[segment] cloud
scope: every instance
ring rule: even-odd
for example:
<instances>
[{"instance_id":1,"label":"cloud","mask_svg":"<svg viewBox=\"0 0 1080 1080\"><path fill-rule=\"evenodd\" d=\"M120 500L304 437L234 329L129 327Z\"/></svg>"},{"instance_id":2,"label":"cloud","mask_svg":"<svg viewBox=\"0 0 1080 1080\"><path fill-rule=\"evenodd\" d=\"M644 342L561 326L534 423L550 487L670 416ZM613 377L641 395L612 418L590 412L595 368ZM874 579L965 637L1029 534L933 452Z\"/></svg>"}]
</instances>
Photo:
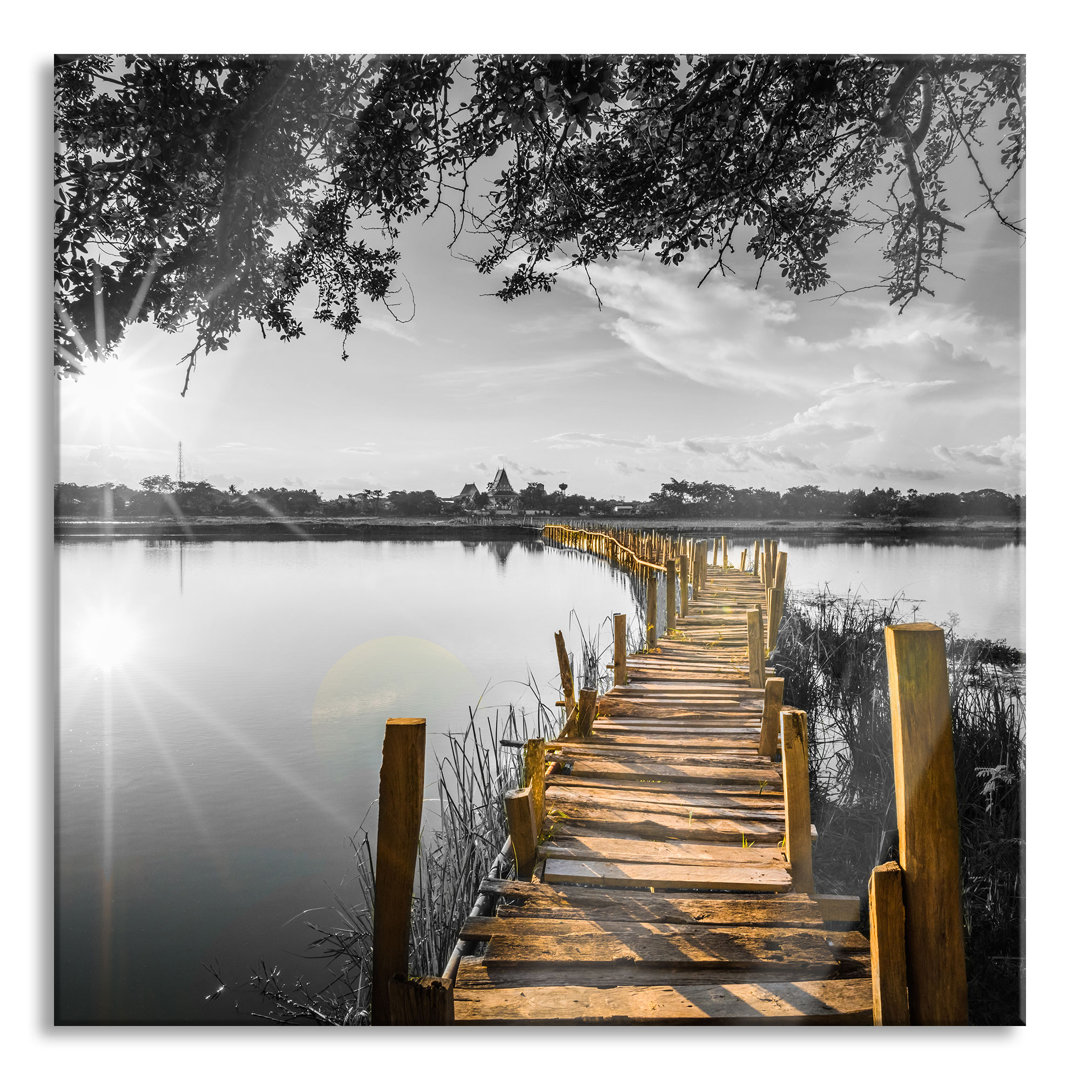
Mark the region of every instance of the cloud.
<instances>
[{"instance_id":1,"label":"cloud","mask_svg":"<svg viewBox=\"0 0 1080 1080\"><path fill-rule=\"evenodd\" d=\"M358 446L341 447L339 452L346 453L351 453L363 455L379 455L381 452L376 448L374 443L369 442Z\"/></svg>"},{"instance_id":2,"label":"cloud","mask_svg":"<svg viewBox=\"0 0 1080 1080\"><path fill-rule=\"evenodd\" d=\"M941 444L934 446L933 451L940 459L951 465L975 464L996 469L1002 469L1020 472L1026 467L1026 441L1024 435L1003 437L990 444L974 444L950 447Z\"/></svg>"},{"instance_id":3,"label":"cloud","mask_svg":"<svg viewBox=\"0 0 1080 1080\"><path fill-rule=\"evenodd\" d=\"M391 318L367 315L360 324L360 329L365 329L380 333L416 345L420 344L419 340L411 332L404 329L403 324Z\"/></svg>"}]
</instances>

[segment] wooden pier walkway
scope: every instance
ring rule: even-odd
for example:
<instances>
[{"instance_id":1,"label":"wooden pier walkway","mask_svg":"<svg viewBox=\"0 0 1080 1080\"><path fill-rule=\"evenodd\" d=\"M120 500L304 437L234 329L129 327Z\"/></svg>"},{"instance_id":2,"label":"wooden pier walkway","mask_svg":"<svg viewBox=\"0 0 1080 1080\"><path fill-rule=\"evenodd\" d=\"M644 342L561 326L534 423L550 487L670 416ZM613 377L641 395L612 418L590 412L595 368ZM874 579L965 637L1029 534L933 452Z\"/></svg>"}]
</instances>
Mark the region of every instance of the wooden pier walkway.
<instances>
[{"instance_id":1,"label":"wooden pier walkway","mask_svg":"<svg viewBox=\"0 0 1080 1080\"><path fill-rule=\"evenodd\" d=\"M869 1023L873 1020L868 939L841 925L858 919L857 898L815 899L808 866L798 889L782 842L787 831L783 765L761 751L763 718L775 746L780 697L771 693L767 716L764 688L750 686L746 615L766 606L766 588L756 575L730 567L705 566L694 596L676 629L653 649L627 658L627 682L599 698L589 732L548 744L553 763L544 788L545 817L531 881L488 880L482 888L502 901L494 916L471 918L460 936L484 943L483 954L462 958L453 988L456 1023L749 1023ZM794 811L809 832L808 801Z\"/></svg>"},{"instance_id":2,"label":"wooden pier walkway","mask_svg":"<svg viewBox=\"0 0 1080 1080\"><path fill-rule=\"evenodd\" d=\"M389 719L383 748L375 889L371 1018L374 1024L610 1023L823 1024L965 1024L967 1004L959 870L959 842L945 638L941 628L923 623L889 626L883 634L889 674L898 859L868 869L868 888L862 897L821 895L814 884L806 713L783 703L785 681L765 666L776 643L783 605L787 557L773 541L757 542L730 566L726 538L704 541L641 532L548 524L547 540L593 555L636 577L646 596L644 651L627 656L625 614L612 616L613 688L602 696L588 687L577 687L561 634L555 633L566 722L555 741L530 740L523 748L523 787L504 796L509 837L485 880L441 976L409 977L410 912L423 797L424 719ZM866 904L870 938L854 929Z\"/></svg>"}]
</instances>

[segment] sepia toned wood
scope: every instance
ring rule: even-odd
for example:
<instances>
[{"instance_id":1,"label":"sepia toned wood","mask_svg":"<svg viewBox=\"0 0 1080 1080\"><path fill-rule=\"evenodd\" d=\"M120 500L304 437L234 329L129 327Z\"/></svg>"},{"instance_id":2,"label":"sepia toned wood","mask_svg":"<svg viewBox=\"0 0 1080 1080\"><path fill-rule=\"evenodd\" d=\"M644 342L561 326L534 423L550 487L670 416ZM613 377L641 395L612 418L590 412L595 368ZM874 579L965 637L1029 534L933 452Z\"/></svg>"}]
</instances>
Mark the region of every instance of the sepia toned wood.
<instances>
[{"instance_id":1,"label":"sepia toned wood","mask_svg":"<svg viewBox=\"0 0 1080 1080\"><path fill-rule=\"evenodd\" d=\"M760 611L756 607L748 610L746 614L746 631L748 655L748 681L750 689L764 688L765 682L765 655Z\"/></svg>"},{"instance_id":2,"label":"sepia toned wood","mask_svg":"<svg viewBox=\"0 0 1080 1080\"><path fill-rule=\"evenodd\" d=\"M455 1022L454 993L450 980L433 976L424 976L413 978L398 973L391 977L389 988L390 1023L394 1025L416 1025L439 1026L451 1025Z\"/></svg>"},{"instance_id":3,"label":"sepia toned wood","mask_svg":"<svg viewBox=\"0 0 1080 1080\"><path fill-rule=\"evenodd\" d=\"M752 572L756 577L759 573L760 551L760 540L754 540L753 559Z\"/></svg>"},{"instance_id":4,"label":"sepia toned wood","mask_svg":"<svg viewBox=\"0 0 1080 1080\"><path fill-rule=\"evenodd\" d=\"M730 983L687 986L611 987L584 986L514 988L459 991L457 1013L458 1023L555 1024L594 1023L631 1024L861 1024L870 1023L866 980L849 980ZM565 996L573 1001L574 1017L567 1016Z\"/></svg>"},{"instance_id":5,"label":"sepia toned wood","mask_svg":"<svg viewBox=\"0 0 1080 1080\"><path fill-rule=\"evenodd\" d=\"M666 624L669 631L675 627L677 622L677 613L676 566L674 559L668 559L665 564L666 568L665 576L666 584Z\"/></svg>"},{"instance_id":6,"label":"sepia toned wood","mask_svg":"<svg viewBox=\"0 0 1080 1080\"><path fill-rule=\"evenodd\" d=\"M681 619L686 616L688 610L689 600L689 557L684 553L679 555L679 615Z\"/></svg>"},{"instance_id":7,"label":"sepia toned wood","mask_svg":"<svg viewBox=\"0 0 1080 1080\"><path fill-rule=\"evenodd\" d=\"M585 737L590 734L597 715L597 692L595 688L582 688L580 692L578 719L576 734L581 737Z\"/></svg>"},{"instance_id":8,"label":"sepia toned wood","mask_svg":"<svg viewBox=\"0 0 1080 1080\"><path fill-rule=\"evenodd\" d=\"M905 918L902 890L902 870L898 863L892 861L874 868L869 879L869 906L871 969L874 1023L879 1026L906 1025L910 1023L908 999L905 934Z\"/></svg>"},{"instance_id":9,"label":"sepia toned wood","mask_svg":"<svg viewBox=\"0 0 1080 1080\"><path fill-rule=\"evenodd\" d=\"M523 783L530 791L532 796L534 819L538 829L546 814L545 797L546 744L544 739L527 739L524 749Z\"/></svg>"},{"instance_id":10,"label":"sepia toned wood","mask_svg":"<svg viewBox=\"0 0 1080 1080\"><path fill-rule=\"evenodd\" d=\"M784 552L778 552L777 557L772 587L779 590L782 596L785 587L786 577L786 570L788 554L785 550Z\"/></svg>"},{"instance_id":11,"label":"sepia toned wood","mask_svg":"<svg viewBox=\"0 0 1080 1080\"><path fill-rule=\"evenodd\" d=\"M765 680L765 690L758 750L761 755L770 759L774 758L778 750L780 723L780 710L783 702L784 678L772 677Z\"/></svg>"},{"instance_id":12,"label":"sepia toned wood","mask_svg":"<svg viewBox=\"0 0 1080 1080\"><path fill-rule=\"evenodd\" d=\"M728 544L726 535L721 537L721 565L722 569L727 569L728 565Z\"/></svg>"},{"instance_id":13,"label":"sepia toned wood","mask_svg":"<svg viewBox=\"0 0 1080 1080\"><path fill-rule=\"evenodd\" d=\"M615 837L583 831L573 835L564 827L555 838L540 846L541 858L613 862L662 863L674 865L705 866L709 865L783 867L785 862L783 852L776 846L744 846L728 843L707 843L680 841L656 841L638 838Z\"/></svg>"},{"instance_id":14,"label":"sepia toned wood","mask_svg":"<svg viewBox=\"0 0 1080 1080\"><path fill-rule=\"evenodd\" d=\"M531 878L537 855L537 824L534 814L534 807L531 789L526 787L508 793L503 797L514 858L516 872L519 879L524 880Z\"/></svg>"},{"instance_id":15,"label":"sepia toned wood","mask_svg":"<svg viewBox=\"0 0 1080 1080\"><path fill-rule=\"evenodd\" d=\"M781 714L783 776L786 822L785 852L791 867L793 887L796 891L813 892L812 853L806 713L799 709L783 708Z\"/></svg>"},{"instance_id":16,"label":"sepia toned wood","mask_svg":"<svg viewBox=\"0 0 1080 1080\"><path fill-rule=\"evenodd\" d=\"M742 549L740 555L740 559L739 568L741 572L746 572L747 553L747 549Z\"/></svg>"},{"instance_id":17,"label":"sepia toned wood","mask_svg":"<svg viewBox=\"0 0 1080 1080\"><path fill-rule=\"evenodd\" d=\"M755 866L742 864L674 865L629 862L621 863L603 861L550 859L545 865L543 880L550 883L564 882L612 887L698 889L745 892L787 892L793 885L788 869L778 865Z\"/></svg>"},{"instance_id":18,"label":"sepia toned wood","mask_svg":"<svg viewBox=\"0 0 1080 1080\"><path fill-rule=\"evenodd\" d=\"M856 896L835 894L816 894L811 894L810 899L813 900L821 918L827 923L857 925L861 919L861 909L860 898Z\"/></svg>"},{"instance_id":19,"label":"sepia toned wood","mask_svg":"<svg viewBox=\"0 0 1080 1080\"><path fill-rule=\"evenodd\" d=\"M713 542L712 563L713 567L717 566L719 543L719 539L715 537Z\"/></svg>"},{"instance_id":20,"label":"sepia toned wood","mask_svg":"<svg viewBox=\"0 0 1080 1080\"><path fill-rule=\"evenodd\" d=\"M624 685L627 681L626 615L622 613L614 613L613 618L613 681L616 686Z\"/></svg>"},{"instance_id":21,"label":"sepia toned wood","mask_svg":"<svg viewBox=\"0 0 1080 1080\"><path fill-rule=\"evenodd\" d=\"M390 1006L390 979L396 974L408 975L408 951L412 892L419 841L423 791L426 721L421 718L390 718L386 722L380 775L375 888L373 920L372 1024L384 1026L393 1022Z\"/></svg>"},{"instance_id":22,"label":"sepia toned wood","mask_svg":"<svg viewBox=\"0 0 1080 1080\"><path fill-rule=\"evenodd\" d=\"M561 631L556 631L554 635L560 674L561 686L565 713L568 719L572 716L575 702L573 675L562 633Z\"/></svg>"},{"instance_id":23,"label":"sepia toned wood","mask_svg":"<svg viewBox=\"0 0 1080 1080\"><path fill-rule=\"evenodd\" d=\"M658 638L657 623L657 585L655 572L650 571L647 579L646 590L646 617L647 629L646 634L647 648L651 650L656 647Z\"/></svg>"},{"instance_id":24,"label":"sepia toned wood","mask_svg":"<svg viewBox=\"0 0 1080 1080\"><path fill-rule=\"evenodd\" d=\"M774 588L767 591L768 633L767 651L770 653L775 649L783 610L783 590L778 588Z\"/></svg>"},{"instance_id":25,"label":"sepia toned wood","mask_svg":"<svg viewBox=\"0 0 1080 1080\"><path fill-rule=\"evenodd\" d=\"M943 629L926 622L885 627L885 640L888 665L900 867L902 871L909 1005L912 1024L953 1025L967 1023L967 988L960 900L959 843L951 712Z\"/></svg>"}]
</instances>

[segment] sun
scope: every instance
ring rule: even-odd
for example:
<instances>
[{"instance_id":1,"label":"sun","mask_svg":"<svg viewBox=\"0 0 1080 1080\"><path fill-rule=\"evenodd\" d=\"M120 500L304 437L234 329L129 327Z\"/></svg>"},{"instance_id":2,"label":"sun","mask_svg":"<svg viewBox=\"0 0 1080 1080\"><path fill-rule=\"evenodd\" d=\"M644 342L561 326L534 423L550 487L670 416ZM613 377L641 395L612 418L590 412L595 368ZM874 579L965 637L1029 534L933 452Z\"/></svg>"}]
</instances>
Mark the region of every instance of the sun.
<instances>
[{"instance_id":1,"label":"sun","mask_svg":"<svg viewBox=\"0 0 1080 1080\"><path fill-rule=\"evenodd\" d=\"M137 350L122 351L103 361L87 363L82 375L63 381L61 392L61 418L64 425L78 425L84 440L106 445L119 441L129 441L149 423L155 424L155 407L161 394L150 366L141 361Z\"/></svg>"}]
</instances>

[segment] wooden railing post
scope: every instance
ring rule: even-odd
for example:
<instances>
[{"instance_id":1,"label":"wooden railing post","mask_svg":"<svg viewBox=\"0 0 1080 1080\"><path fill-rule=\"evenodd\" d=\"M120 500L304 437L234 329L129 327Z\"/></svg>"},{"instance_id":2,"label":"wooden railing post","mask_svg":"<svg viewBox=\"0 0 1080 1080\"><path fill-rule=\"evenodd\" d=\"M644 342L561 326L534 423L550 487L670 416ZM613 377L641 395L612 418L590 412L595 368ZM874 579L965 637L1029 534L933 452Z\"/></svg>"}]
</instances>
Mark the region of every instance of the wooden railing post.
<instances>
[{"instance_id":1,"label":"wooden railing post","mask_svg":"<svg viewBox=\"0 0 1080 1080\"><path fill-rule=\"evenodd\" d=\"M910 1023L905 946L905 917L902 890L902 870L897 862L888 862L873 869L869 882L869 912L873 1016L875 1025L906 1025Z\"/></svg>"},{"instance_id":2,"label":"wooden railing post","mask_svg":"<svg viewBox=\"0 0 1080 1080\"><path fill-rule=\"evenodd\" d=\"M570 665L570 658L566 652L566 644L563 640L562 630L555 630L555 652L559 659L559 679L562 684L562 706L566 713L567 721L574 710L574 673Z\"/></svg>"},{"instance_id":3,"label":"wooden railing post","mask_svg":"<svg viewBox=\"0 0 1080 1080\"><path fill-rule=\"evenodd\" d=\"M590 735L597 713L597 690L593 688L584 688L580 690L578 717L577 732L578 737L586 737Z\"/></svg>"},{"instance_id":4,"label":"wooden railing post","mask_svg":"<svg viewBox=\"0 0 1080 1080\"><path fill-rule=\"evenodd\" d=\"M395 1025L451 1025L454 1021L454 999L451 979L426 975L411 979L400 972L391 977L389 986L390 1022Z\"/></svg>"},{"instance_id":5,"label":"wooden railing post","mask_svg":"<svg viewBox=\"0 0 1080 1080\"><path fill-rule=\"evenodd\" d=\"M786 578L787 554L786 550L777 554L774 576L772 583L772 587L779 590L782 595L785 585Z\"/></svg>"},{"instance_id":6,"label":"wooden railing post","mask_svg":"<svg viewBox=\"0 0 1080 1080\"><path fill-rule=\"evenodd\" d=\"M779 677L770 677L765 680L765 689L762 720L759 738L759 754L771 759L775 757L778 747L781 708L783 699L784 679Z\"/></svg>"},{"instance_id":7,"label":"wooden railing post","mask_svg":"<svg viewBox=\"0 0 1080 1080\"><path fill-rule=\"evenodd\" d=\"M721 569L727 569L728 565L728 543L726 535L721 537Z\"/></svg>"},{"instance_id":8,"label":"wooden railing post","mask_svg":"<svg viewBox=\"0 0 1080 1080\"><path fill-rule=\"evenodd\" d=\"M752 572L756 577L759 573L759 566L760 544L759 540L755 540L754 544Z\"/></svg>"},{"instance_id":9,"label":"wooden railing post","mask_svg":"<svg viewBox=\"0 0 1080 1080\"><path fill-rule=\"evenodd\" d=\"M748 681L749 688L759 689L765 686L765 659L760 610L755 606L747 610Z\"/></svg>"},{"instance_id":10,"label":"wooden railing post","mask_svg":"<svg viewBox=\"0 0 1080 1080\"><path fill-rule=\"evenodd\" d=\"M793 891L811 894L815 891L812 868L811 825L806 712L785 707L781 712L785 817L785 852L791 867Z\"/></svg>"},{"instance_id":11,"label":"wooden railing post","mask_svg":"<svg viewBox=\"0 0 1080 1080\"><path fill-rule=\"evenodd\" d=\"M885 627L885 640L888 665L900 865L902 869L909 1002L912 1024L949 1025L968 1023L967 992L960 892L959 839L951 717L944 631L928 622Z\"/></svg>"},{"instance_id":12,"label":"wooden railing post","mask_svg":"<svg viewBox=\"0 0 1080 1080\"><path fill-rule=\"evenodd\" d=\"M546 742L543 738L528 739L524 746L523 784L531 790L533 803L534 815L538 830L542 827L546 812L545 797Z\"/></svg>"},{"instance_id":13,"label":"wooden railing post","mask_svg":"<svg viewBox=\"0 0 1080 1080\"><path fill-rule=\"evenodd\" d=\"M740 555L740 559L739 568L741 572L746 572L746 563L748 554L747 549L743 549Z\"/></svg>"},{"instance_id":14,"label":"wooden railing post","mask_svg":"<svg viewBox=\"0 0 1080 1080\"><path fill-rule=\"evenodd\" d=\"M627 679L626 614L616 612L613 616L613 680L615 686L626 685Z\"/></svg>"},{"instance_id":15,"label":"wooden railing post","mask_svg":"<svg viewBox=\"0 0 1080 1080\"><path fill-rule=\"evenodd\" d=\"M519 880L526 881L530 880L535 862L537 849L537 830L532 793L528 786L508 793L504 797L504 804L514 856L516 872ZM583 698L586 691L582 690Z\"/></svg>"},{"instance_id":16,"label":"wooden railing post","mask_svg":"<svg viewBox=\"0 0 1080 1080\"><path fill-rule=\"evenodd\" d=\"M717 559L718 561L719 539L714 537L713 545L712 560L712 564L714 567L718 565Z\"/></svg>"},{"instance_id":17,"label":"wooden railing post","mask_svg":"<svg viewBox=\"0 0 1080 1080\"><path fill-rule=\"evenodd\" d=\"M684 553L679 556L679 582L680 586L679 609L679 613L680 617L685 617L688 611L689 593L689 561L688 556Z\"/></svg>"},{"instance_id":18,"label":"wooden railing post","mask_svg":"<svg viewBox=\"0 0 1080 1080\"><path fill-rule=\"evenodd\" d=\"M419 718L390 718L386 722L380 775L375 888L373 922L372 1024L379 1025L391 1024L390 981L395 974L408 975L408 959L412 890L419 844L423 791L426 720Z\"/></svg>"},{"instance_id":19,"label":"wooden railing post","mask_svg":"<svg viewBox=\"0 0 1080 1080\"><path fill-rule=\"evenodd\" d=\"M657 588L656 575L654 571L649 571L646 586L646 622L647 628L646 633L647 649L651 650L656 648L657 642Z\"/></svg>"},{"instance_id":20,"label":"wooden railing post","mask_svg":"<svg viewBox=\"0 0 1080 1080\"><path fill-rule=\"evenodd\" d=\"M776 645L783 608L783 589L771 588L767 590L767 615L768 619L767 652L771 653Z\"/></svg>"},{"instance_id":21,"label":"wooden railing post","mask_svg":"<svg viewBox=\"0 0 1080 1080\"><path fill-rule=\"evenodd\" d=\"M666 624L669 631L675 627L677 622L676 575L676 564L674 559L669 558L665 564L666 594Z\"/></svg>"}]
</instances>

